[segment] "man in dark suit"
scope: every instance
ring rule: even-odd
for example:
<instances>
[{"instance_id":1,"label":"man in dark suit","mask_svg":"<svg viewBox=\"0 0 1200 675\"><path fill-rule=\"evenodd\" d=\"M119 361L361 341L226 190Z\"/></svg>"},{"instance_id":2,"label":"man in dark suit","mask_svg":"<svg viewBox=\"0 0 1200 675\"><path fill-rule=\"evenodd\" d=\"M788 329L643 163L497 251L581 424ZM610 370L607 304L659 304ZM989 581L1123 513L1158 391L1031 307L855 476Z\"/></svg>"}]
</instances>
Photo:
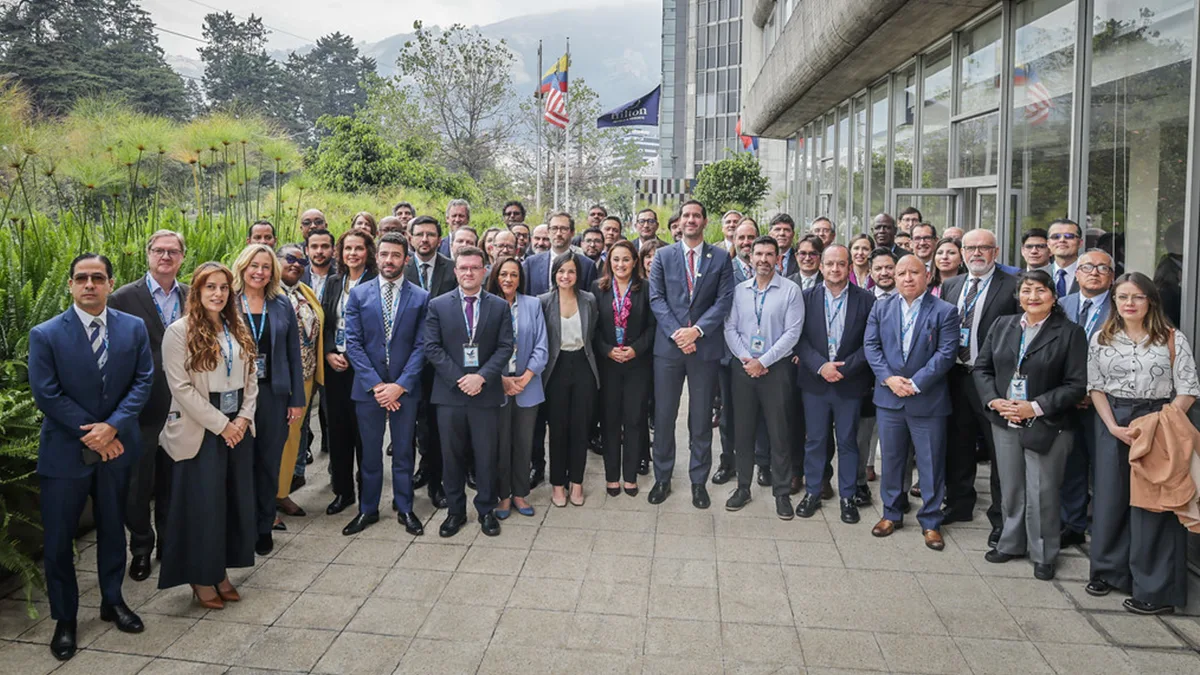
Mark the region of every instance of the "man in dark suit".
<instances>
[{"instance_id":1,"label":"man in dark suit","mask_svg":"<svg viewBox=\"0 0 1200 675\"><path fill-rule=\"evenodd\" d=\"M425 317L430 293L403 278L408 249L408 240L399 232L389 232L380 239L377 252L379 275L374 283L361 284L352 290L346 308L347 355L354 368L355 383L350 397L355 401L363 450L360 464L362 484L359 513L343 530L344 535L357 534L378 520L378 505L382 488L383 439L385 427L391 431L392 451L393 506L408 533L419 536L424 533L423 526L413 511L413 442L420 395L420 379L424 361Z\"/></svg>"},{"instance_id":2,"label":"man in dark suit","mask_svg":"<svg viewBox=\"0 0 1200 675\"><path fill-rule=\"evenodd\" d=\"M453 258L452 242L454 233L461 228L470 227L470 204L464 199L453 199L448 203L446 211L446 229L447 235L441 242L437 250L443 257Z\"/></svg>"},{"instance_id":3,"label":"man in dark suit","mask_svg":"<svg viewBox=\"0 0 1200 675\"><path fill-rule=\"evenodd\" d=\"M704 509L711 504L705 485L709 474L712 440L711 407L718 383L719 363L725 352L723 323L731 308L733 287L732 270L726 251L705 243L703 236L707 221L705 207L699 201L687 200L680 208L683 241L659 250L654 258L650 276L650 301L660 329L654 347L655 434L653 455L656 481L648 496L650 503L660 504L669 494L676 453L674 430L685 378L689 393L689 441L691 458L689 472L694 507Z\"/></svg>"},{"instance_id":4,"label":"man in dark suit","mask_svg":"<svg viewBox=\"0 0 1200 675\"><path fill-rule=\"evenodd\" d=\"M430 300L453 291L457 284L454 273L454 264L449 258L437 252L443 234L439 222L431 216L420 216L410 221L409 230L414 251L405 268L405 279L429 293ZM429 497L436 508L445 508L446 503L442 480L443 466L435 405L430 402L436 373L431 364L425 363L421 380L421 394L417 412L416 440L421 452L420 463L413 477L413 488L418 489L428 485Z\"/></svg>"},{"instance_id":5,"label":"man in dark suit","mask_svg":"<svg viewBox=\"0 0 1200 675\"><path fill-rule=\"evenodd\" d=\"M90 495L96 527L102 620L112 622L123 632L142 632L144 623L124 603L121 590L125 564L124 508L129 477L141 451L138 417L149 398L154 384L154 365L146 326L140 318L106 307L113 285L111 264L106 257L86 252L71 262L69 287L74 304L63 313L35 327L29 334L29 381L34 399L44 417L40 431L37 471L40 481L46 583L52 617L57 623L49 648L58 660L70 659L75 653L79 592L75 573L73 545L81 515Z\"/></svg>"},{"instance_id":6,"label":"man in dark suit","mask_svg":"<svg viewBox=\"0 0 1200 675\"><path fill-rule=\"evenodd\" d=\"M906 249L897 245L895 239L897 228L896 221L890 214L884 213L880 213L873 219L872 231L877 247L888 249L898 258L909 253Z\"/></svg>"},{"instance_id":7,"label":"man in dark suit","mask_svg":"<svg viewBox=\"0 0 1200 675\"><path fill-rule=\"evenodd\" d=\"M798 261L796 272L788 278L805 291L818 287L823 281L821 269L821 258L824 248L824 241L816 234L806 234L795 246L795 256ZM802 403L792 421L793 427L791 452L793 460L793 473L791 485L791 494L798 494L803 486L806 466L805 453L807 433L802 394L799 379L794 379L793 400ZM834 451L834 438L831 428L826 430L827 444L826 461L822 474L822 482L821 499L831 499L834 494L832 483L832 458ZM799 353L792 358L793 364L799 365Z\"/></svg>"},{"instance_id":8,"label":"man in dark suit","mask_svg":"<svg viewBox=\"0 0 1200 675\"><path fill-rule=\"evenodd\" d=\"M949 377L952 409L946 465L945 523L972 521L975 503L976 451L977 439L982 435L991 466L990 487L992 502L986 513L997 538L1002 524L1000 506L1001 498L989 417L971 375L976 355L986 339L992 325L998 317L1019 313L1020 308L1016 298L1017 279L996 268L997 247L995 235L988 230L976 229L964 234L962 250L968 273L951 278L943 286L942 299L958 308L959 314L957 358Z\"/></svg>"},{"instance_id":9,"label":"man in dark suit","mask_svg":"<svg viewBox=\"0 0 1200 675\"><path fill-rule=\"evenodd\" d=\"M1055 284L1057 294L1060 298L1079 291L1079 283L1076 277L1076 271L1079 264L1079 254L1083 241L1083 232L1078 223L1063 217L1052 222L1048 229L1048 243L1053 256L1052 280Z\"/></svg>"},{"instance_id":10,"label":"man in dark suit","mask_svg":"<svg viewBox=\"0 0 1200 675\"><path fill-rule=\"evenodd\" d=\"M638 237L633 240L634 245L636 250L640 253L641 246L644 241L657 240L660 246L667 246L669 243L658 236L659 222L657 219L657 213L651 209L643 209L636 214L635 224L635 228L638 233Z\"/></svg>"},{"instance_id":11,"label":"man in dark suit","mask_svg":"<svg viewBox=\"0 0 1200 675\"><path fill-rule=\"evenodd\" d=\"M795 221L789 214L781 213L772 218L769 224L768 231L769 235L776 240L780 248L779 258L777 264L777 273L786 278L790 278L799 272L799 264L794 246L795 242Z\"/></svg>"},{"instance_id":12,"label":"man in dark suit","mask_svg":"<svg viewBox=\"0 0 1200 675\"><path fill-rule=\"evenodd\" d=\"M902 526L902 474L906 470L909 444L913 446L924 502L917 515L928 549L943 551L941 502L944 490L944 467L946 448L946 416L950 414L950 394L945 375L953 365L958 338L958 318L953 306L927 293L927 278L924 266L916 256L905 255L896 266L898 294L877 302L870 313L864 336L865 354L878 383L874 393L883 466L881 481L882 518L871 531L875 537L886 537Z\"/></svg>"},{"instance_id":13,"label":"man in dark suit","mask_svg":"<svg viewBox=\"0 0 1200 675\"><path fill-rule=\"evenodd\" d=\"M431 301L427 312L425 348L426 357L437 373L431 398L436 407L442 444L448 516L438 531L441 537L454 536L466 522L465 474L469 460L467 452L472 451L477 479L477 492L474 502L483 534L494 537L500 533L500 524L494 513L496 484L497 432L500 410L506 398L500 379L515 346L509 306L503 299L483 291L484 255L477 247L467 247L460 250L455 261L455 271L459 284L456 290Z\"/></svg>"},{"instance_id":14,"label":"man in dark suit","mask_svg":"<svg viewBox=\"0 0 1200 675\"><path fill-rule=\"evenodd\" d=\"M160 551L170 475L170 458L158 449L158 437L165 423L171 400L162 366L161 348L166 326L184 315L188 286L176 280L186 250L183 236L170 230L160 230L152 234L147 244L148 275L117 289L108 300L108 307L143 319L149 337L155 375L150 397L138 420L142 445L137 463L131 468L124 523L129 531L130 579L142 581L149 577L157 530ZM154 505L155 524L151 525L151 501Z\"/></svg>"},{"instance_id":15,"label":"man in dark suit","mask_svg":"<svg viewBox=\"0 0 1200 675\"><path fill-rule=\"evenodd\" d=\"M831 449L830 428L836 429L838 460L838 486L842 522L853 524L859 521L858 509L854 500L860 451L857 440L862 397L871 390L873 375L865 357L863 339L869 314L875 300L872 293L849 283L850 258L848 249L842 244L834 244L823 251L822 268L824 283L804 293L806 321L796 349L800 361L798 371L807 432L805 447L805 480L807 493L797 508L797 515L810 518L821 505L822 479Z\"/></svg>"}]
</instances>

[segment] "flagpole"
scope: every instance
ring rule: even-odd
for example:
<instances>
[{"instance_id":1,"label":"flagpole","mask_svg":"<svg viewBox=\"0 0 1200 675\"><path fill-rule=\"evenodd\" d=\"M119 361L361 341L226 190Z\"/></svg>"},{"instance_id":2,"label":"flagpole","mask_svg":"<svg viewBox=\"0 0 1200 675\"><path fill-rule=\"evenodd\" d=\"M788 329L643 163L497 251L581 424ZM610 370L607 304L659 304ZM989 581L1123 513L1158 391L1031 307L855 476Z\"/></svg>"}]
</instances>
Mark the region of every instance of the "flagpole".
<instances>
[{"instance_id":1,"label":"flagpole","mask_svg":"<svg viewBox=\"0 0 1200 675\"><path fill-rule=\"evenodd\" d=\"M565 129L564 184L565 182L564 190L565 194L564 205L569 212L570 210L570 162L571 158L570 151L570 137L569 128L571 116L569 109L569 71L570 65L569 36L566 40L566 60L568 79L567 90L563 92L564 100L564 107L566 111L567 122Z\"/></svg>"},{"instance_id":2,"label":"flagpole","mask_svg":"<svg viewBox=\"0 0 1200 675\"><path fill-rule=\"evenodd\" d=\"M541 82L542 72L542 41L539 39L538 56L538 63L536 72L535 99L535 123L537 143L536 150L535 208L540 217L542 210L541 204L542 178L541 172L542 166L542 145L541 140L542 122L541 118L543 113L542 106Z\"/></svg>"}]
</instances>

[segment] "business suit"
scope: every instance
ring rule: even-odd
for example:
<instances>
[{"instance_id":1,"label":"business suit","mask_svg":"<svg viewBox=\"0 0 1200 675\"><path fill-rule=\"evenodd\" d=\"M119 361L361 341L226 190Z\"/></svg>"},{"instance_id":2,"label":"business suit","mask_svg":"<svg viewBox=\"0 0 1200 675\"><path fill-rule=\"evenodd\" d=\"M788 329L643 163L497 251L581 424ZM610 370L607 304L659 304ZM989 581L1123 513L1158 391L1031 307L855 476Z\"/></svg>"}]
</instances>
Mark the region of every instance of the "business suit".
<instances>
[{"instance_id":1,"label":"business suit","mask_svg":"<svg viewBox=\"0 0 1200 675\"><path fill-rule=\"evenodd\" d=\"M952 414L945 468L946 496L945 508L949 520L972 520L976 499L975 480L977 469L976 448L978 437L982 435L991 465L990 483L991 503L986 512L993 529L1001 527L1001 493L989 418L971 376L972 367L959 359L950 372ZM979 317L977 330L970 330L970 348L976 351L984 344L992 326L999 317L1021 312L1016 297L1017 279L999 269L994 269L990 281L980 281L980 288L987 282L986 293L974 310ZM973 275L962 274L947 280L942 288L941 299L957 307ZM965 310L960 317L960 328L971 328L962 324L966 321Z\"/></svg>"},{"instance_id":2,"label":"business suit","mask_svg":"<svg viewBox=\"0 0 1200 675\"><path fill-rule=\"evenodd\" d=\"M547 329L540 301L534 297L518 293L514 300L515 310L510 309L514 324L514 357L505 368L505 375L511 377L523 376L528 371L532 376L522 391L515 396L507 396L500 414L497 468L497 498L503 500L515 497L526 498L530 491L530 454L533 442L533 430L538 409L545 399L541 376L547 364Z\"/></svg>"},{"instance_id":3,"label":"business suit","mask_svg":"<svg viewBox=\"0 0 1200 675\"><path fill-rule=\"evenodd\" d=\"M141 451L139 416L153 389L154 367L146 325L141 319L110 308L104 311L107 361L102 373L87 330L74 307L30 330L28 376L33 397L44 418L40 429L37 468L40 486L46 582L52 617L59 622L76 620L79 595L75 572L73 547L78 524L89 495L92 499L97 532L97 561L102 602L108 605L122 604L121 584L125 566L124 512L128 479ZM111 461L85 464L82 458L84 430L80 426L101 422L114 426L125 452Z\"/></svg>"},{"instance_id":4,"label":"business suit","mask_svg":"<svg viewBox=\"0 0 1200 675\"><path fill-rule=\"evenodd\" d=\"M491 512L495 505L495 471L499 410L505 399L501 378L513 350L513 337L510 308L503 299L480 290L476 304L476 328L469 338L465 319L463 294L461 288L431 300L426 315L425 353L427 361L434 366L436 373L431 399L437 410L444 468L443 478L449 515L462 516L466 514L465 475L469 460L468 452L473 452L477 489L474 504L480 516ZM466 374L479 374L486 382L476 396L469 396L458 388L457 381ZM478 348L478 365L465 366L463 346L470 340Z\"/></svg>"},{"instance_id":5,"label":"business suit","mask_svg":"<svg viewBox=\"0 0 1200 675\"><path fill-rule=\"evenodd\" d=\"M416 441L421 453L419 467L427 481L431 494L441 490L442 478L442 467L441 446L435 406L430 402L435 374L432 366L427 362L422 372L420 400L418 404L416 431ZM431 300L453 290L458 286L454 271L454 261L436 252L426 281L422 282L420 266L423 262L414 253L405 267L405 279L425 289Z\"/></svg>"},{"instance_id":6,"label":"business suit","mask_svg":"<svg viewBox=\"0 0 1200 675\"><path fill-rule=\"evenodd\" d=\"M129 547L131 556L148 555L153 551L157 533L161 544L169 494L170 458L158 451L158 436L165 422L171 398L162 366L162 344L167 322L171 322L172 314L162 315L152 297L147 277L143 277L119 288L108 299L108 307L142 319L145 324L149 339L155 374L149 400L139 416L139 430L143 446L138 463L131 471L129 483L125 522L129 533ZM167 298L178 298L178 307L173 318L182 317L189 287L177 281L178 292ZM152 500L154 504L154 525L152 528L150 507Z\"/></svg>"},{"instance_id":7,"label":"business suit","mask_svg":"<svg viewBox=\"0 0 1200 675\"><path fill-rule=\"evenodd\" d=\"M925 293L911 327L911 344L908 356L904 356L902 327L908 310L903 297L897 294L873 305L864 336L864 350L877 382L874 395L882 456L881 495L884 519L899 523L902 518L902 473L906 469L909 443L914 447L923 499L917 518L924 530L939 530L943 519L941 508L944 491L944 474L946 447L946 416L950 414L950 390L945 378L954 361L958 340L958 317L954 306ZM910 379L920 393L905 397L897 397L884 382L895 374Z\"/></svg>"},{"instance_id":8,"label":"business suit","mask_svg":"<svg viewBox=\"0 0 1200 675\"><path fill-rule=\"evenodd\" d=\"M1033 423L1061 430L1049 451L1041 453L1022 445L1019 431L993 410L988 410L997 451L996 461L1002 493L1003 528L996 550L1007 555L1028 555L1034 563L1054 563L1060 550L1061 517L1059 496L1064 470L1073 440L1070 422L1075 406L1085 396L1087 385L1087 343L1083 329L1061 313L1052 312L1033 338L1026 343L1020 315L999 317L980 351L972 374L981 401L1010 398L1010 384L1018 373L1025 377L1026 399L1036 403L1044 414ZM1024 344L1024 359L1019 358Z\"/></svg>"},{"instance_id":9,"label":"business suit","mask_svg":"<svg viewBox=\"0 0 1200 675\"><path fill-rule=\"evenodd\" d=\"M796 247L793 246L785 250L780 250L778 262L776 266L776 273L798 284L798 280L791 278L800 273Z\"/></svg>"},{"instance_id":10,"label":"business suit","mask_svg":"<svg viewBox=\"0 0 1200 675\"><path fill-rule=\"evenodd\" d=\"M797 378L793 391L793 400L801 403L797 414L793 419L792 449L791 447L794 474L798 479L804 476L806 468L806 453L807 423L800 384ZM832 462L834 451L834 438L831 420L824 433L827 438L826 455L826 462L822 472L822 478L827 484L831 481L833 473ZM795 272L787 278L806 292L823 284L823 274L818 270L815 275L806 278L797 267ZM798 351L794 356L799 357Z\"/></svg>"},{"instance_id":11,"label":"business suit","mask_svg":"<svg viewBox=\"0 0 1200 675\"><path fill-rule=\"evenodd\" d=\"M689 291L685 244L681 243L658 250L652 263L650 279L650 305L658 326L654 344L655 437L653 455L656 483L670 483L675 461L675 425L685 377L688 383L689 397L688 423L690 454L689 478L692 485L703 485L707 480L711 464L711 405L718 385L716 371L725 352L723 325L732 305L733 285L732 269L726 252L706 243L702 244L691 291ZM704 334L696 340L694 354L684 354L671 337L681 327L698 327Z\"/></svg>"},{"instance_id":12,"label":"business suit","mask_svg":"<svg viewBox=\"0 0 1200 675\"><path fill-rule=\"evenodd\" d=\"M360 465L362 486L359 502L359 513L368 515L377 513L382 487L383 440L385 428L389 429L392 446L392 476L394 504L400 513L413 512L413 494L414 434L420 394L420 381L424 360L425 318L429 294L417 285L407 282L397 285L390 340L387 336L381 293L381 277L352 289L345 310L347 359L353 364L354 374L351 397L355 404L363 450ZM394 412L387 411L375 400L373 389L379 385L397 383L405 392L398 399L401 408Z\"/></svg>"},{"instance_id":13,"label":"business suit","mask_svg":"<svg viewBox=\"0 0 1200 675\"><path fill-rule=\"evenodd\" d=\"M615 287L611 284L604 290L594 283L592 287L599 313L595 339L604 415L603 425L605 481L611 483L622 481L633 484L637 482L637 466L646 449L642 444L646 439L646 412L653 380L652 350L656 331L656 321L650 307L648 283L642 279L636 289L626 291L629 304L629 309L621 345L631 347L636 357L622 364L608 357L618 345L614 306L617 300Z\"/></svg>"},{"instance_id":14,"label":"business suit","mask_svg":"<svg viewBox=\"0 0 1200 675\"><path fill-rule=\"evenodd\" d=\"M550 439L550 483L555 486L564 486L568 483L581 484L587 457L588 435L591 428L593 405L599 381L599 376L593 346L598 314L595 297L587 291L576 291L577 311L583 346L569 352L562 348L565 318L560 315L560 290L556 288L538 297L546 324L547 344L547 364L542 374L543 386L546 392L546 408Z\"/></svg>"},{"instance_id":15,"label":"business suit","mask_svg":"<svg viewBox=\"0 0 1200 675\"><path fill-rule=\"evenodd\" d=\"M868 318L875 301L872 292L848 284L844 289L844 307L840 307L825 284L803 292L806 319L796 351L800 361L797 378L809 431L805 443L805 467L806 487L810 494L819 494L825 466L829 460L831 424L836 430L838 460L838 490L842 499L851 499L855 493L860 450L857 439L862 397L871 390L874 378L866 358L863 342ZM831 319L828 309L844 315L844 327L836 347L835 357L831 359L828 329ZM845 362L838 370L844 379L831 383L817 373L823 365L832 361Z\"/></svg>"},{"instance_id":16,"label":"business suit","mask_svg":"<svg viewBox=\"0 0 1200 675\"><path fill-rule=\"evenodd\" d=\"M1074 441L1065 467L1060 495L1062 508L1061 517L1063 528L1081 535L1089 529L1088 507L1090 500L1090 485L1093 472L1098 416L1085 395L1087 407L1076 409L1071 416L1071 423L1074 433ZM1110 310L1109 298L1106 293L1098 304L1098 311L1087 313L1093 317L1090 322L1088 316L1080 316L1081 307L1087 300L1077 292L1059 299L1059 303L1069 320L1083 327L1087 342L1104 325Z\"/></svg>"},{"instance_id":17,"label":"business suit","mask_svg":"<svg viewBox=\"0 0 1200 675\"><path fill-rule=\"evenodd\" d=\"M352 503L355 498L356 475L354 465L362 466L362 443L356 405L351 397L355 375L354 366L349 362L345 329L345 307L349 302L349 295L346 291L347 282L344 275L340 274L328 281L322 303L325 317L323 341L326 358L329 354L339 354L347 358L348 366L343 372L328 366L325 372L325 391L328 396L328 434L330 438L330 461L331 486L335 495ZM374 283L375 273L365 270L356 285ZM339 343L339 318L342 325L342 335Z\"/></svg>"}]
</instances>

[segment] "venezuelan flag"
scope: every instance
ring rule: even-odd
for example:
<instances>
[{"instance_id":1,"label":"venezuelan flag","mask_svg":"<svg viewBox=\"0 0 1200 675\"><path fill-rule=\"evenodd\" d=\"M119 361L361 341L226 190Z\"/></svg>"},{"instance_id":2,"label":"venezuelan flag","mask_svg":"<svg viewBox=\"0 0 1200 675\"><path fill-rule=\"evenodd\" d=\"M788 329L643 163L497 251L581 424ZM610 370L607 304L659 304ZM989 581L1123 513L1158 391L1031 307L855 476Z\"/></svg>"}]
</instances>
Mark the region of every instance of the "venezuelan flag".
<instances>
[{"instance_id":1,"label":"venezuelan flag","mask_svg":"<svg viewBox=\"0 0 1200 675\"><path fill-rule=\"evenodd\" d=\"M563 92L567 92L568 74L568 57L565 53L561 58L557 60L543 76L540 87L540 91L544 94L548 92L553 88L557 89Z\"/></svg>"}]
</instances>

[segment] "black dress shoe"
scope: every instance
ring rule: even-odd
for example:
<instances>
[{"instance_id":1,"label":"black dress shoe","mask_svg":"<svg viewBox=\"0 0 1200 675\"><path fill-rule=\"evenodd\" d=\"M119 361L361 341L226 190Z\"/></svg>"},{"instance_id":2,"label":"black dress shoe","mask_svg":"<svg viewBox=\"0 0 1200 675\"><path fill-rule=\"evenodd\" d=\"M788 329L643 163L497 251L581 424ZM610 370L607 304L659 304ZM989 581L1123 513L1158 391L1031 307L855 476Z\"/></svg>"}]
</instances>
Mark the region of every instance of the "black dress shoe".
<instances>
[{"instance_id":1,"label":"black dress shoe","mask_svg":"<svg viewBox=\"0 0 1200 675\"><path fill-rule=\"evenodd\" d=\"M343 528L342 535L349 536L357 534L365 530L368 526L378 522L379 518L378 512L374 512L369 514L358 513L348 525Z\"/></svg>"},{"instance_id":2,"label":"black dress shoe","mask_svg":"<svg viewBox=\"0 0 1200 675\"><path fill-rule=\"evenodd\" d=\"M127 633L140 633L144 631L144 625L140 617L131 610L123 601L112 605L102 603L100 607L100 617L102 621L114 623L118 630Z\"/></svg>"},{"instance_id":3,"label":"black dress shoe","mask_svg":"<svg viewBox=\"0 0 1200 675\"><path fill-rule=\"evenodd\" d=\"M428 483L429 479L424 470L419 469L413 474L412 481L413 490L422 488Z\"/></svg>"},{"instance_id":4,"label":"black dress shoe","mask_svg":"<svg viewBox=\"0 0 1200 675\"><path fill-rule=\"evenodd\" d=\"M444 489L440 483L435 485L436 484L430 483L429 492L430 499L435 508L441 509L447 507L447 501Z\"/></svg>"},{"instance_id":5,"label":"black dress shoe","mask_svg":"<svg viewBox=\"0 0 1200 675\"><path fill-rule=\"evenodd\" d=\"M477 490L476 476L474 471L468 471L466 474L466 486L470 489Z\"/></svg>"},{"instance_id":6,"label":"black dress shoe","mask_svg":"<svg viewBox=\"0 0 1200 675\"><path fill-rule=\"evenodd\" d=\"M277 517L275 521L272 526L272 531L287 531L287 527L285 523Z\"/></svg>"},{"instance_id":7,"label":"black dress shoe","mask_svg":"<svg viewBox=\"0 0 1200 675\"><path fill-rule=\"evenodd\" d=\"M764 467L759 467L757 479L757 483L759 486L768 487L773 484L771 468L768 466L762 466Z\"/></svg>"},{"instance_id":8,"label":"black dress shoe","mask_svg":"<svg viewBox=\"0 0 1200 675\"><path fill-rule=\"evenodd\" d=\"M1115 587L1105 581L1098 579L1092 579L1085 587L1085 591L1090 595L1097 597L1102 597L1108 595Z\"/></svg>"},{"instance_id":9,"label":"black dress shoe","mask_svg":"<svg viewBox=\"0 0 1200 675\"><path fill-rule=\"evenodd\" d=\"M736 473L733 469L724 467L719 467L713 475L711 479L713 484L720 485L724 484L736 477Z\"/></svg>"},{"instance_id":10,"label":"black dress shoe","mask_svg":"<svg viewBox=\"0 0 1200 675\"><path fill-rule=\"evenodd\" d=\"M650 471L650 461L642 458L639 462L637 473L643 476L649 475Z\"/></svg>"},{"instance_id":11,"label":"black dress shoe","mask_svg":"<svg viewBox=\"0 0 1200 675\"><path fill-rule=\"evenodd\" d=\"M305 464L310 465L314 463L314 457L311 450L306 450L305 459Z\"/></svg>"},{"instance_id":12,"label":"black dress shoe","mask_svg":"<svg viewBox=\"0 0 1200 675\"><path fill-rule=\"evenodd\" d=\"M1173 614L1175 610L1172 605L1158 605L1137 600L1131 597L1124 600L1123 605L1126 610L1133 613L1141 615L1152 615Z\"/></svg>"},{"instance_id":13,"label":"black dress shoe","mask_svg":"<svg viewBox=\"0 0 1200 675\"><path fill-rule=\"evenodd\" d=\"M842 522L849 524L857 524L860 520L860 515L857 506L852 498L842 498L840 501L840 515Z\"/></svg>"},{"instance_id":14,"label":"black dress shoe","mask_svg":"<svg viewBox=\"0 0 1200 675\"><path fill-rule=\"evenodd\" d=\"M830 480L823 481L820 496L821 500L829 500L836 496Z\"/></svg>"},{"instance_id":15,"label":"black dress shoe","mask_svg":"<svg viewBox=\"0 0 1200 675\"><path fill-rule=\"evenodd\" d=\"M594 437L589 440L589 449L595 454L599 455L603 455L604 451L602 439L598 437Z\"/></svg>"},{"instance_id":16,"label":"black dress shoe","mask_svg":"<svg viewBox=\"0 0 1200 675\"><path fill-rule=\"evenodd\" d=\"M692 487L692 503L695 508L700 509L708 509L711 503L709 496L705 487L703 484L694 484Z\"/></svg>"},{"instance_id":17,"label":"black dress shoe","mask_svg":"<svg viewBox=\"0 0 1200 675\"><path fill-rule=\"evenodd\" d=\"M943 509L943 524L949 524L957 522L969 522L973 520L973 512L964 510L959 510Z\"/></svg>"},{"instance_id":18,"label":"black dress shoe","mask_svg":"<svg viewBox=\"0 0 1200 675\"><path fill-rule=\"evenodd\" d=\"M289 493L293 493L297 491L306 485L306 478L301 475L293 475L291 481Z\"/></svg>"},{"instance_id":19,"label":"black dress shoe","mask_svg":"<svg viewBox=\"0 0 1200 675\"><path fill-rule=\"evenodd\" d=\"M669 482L656 482L652 487L648 495L648 503L657 505L663 503L671 491Z\"/></svg>"},{"instance_id":20,"label":"black dress shoe","mask_svg":"<svg viewBox=\"0 0 1200 675\"><path fill-rule=\"evenodd\" d=\"M791 520L794 516L794 511L791 503L790 496L785 494L783 495L775 496L777 516L783 520Z\"/></svg>"},{"instance_id":21,"label":"black dress shoe","mask_svg":"<svg viewBox=\"0 0 1200 675\"><path fill-rule=\"evenodd\" d=\"M264 556L270 554L273 549L273 539L271 533L258 535L255 546L255 551L257 555Z\"/></svg>"},{"instance_id":22,"label":"black dress shoe","mask_svg":"<svg viewBox=\"0 0 1200 675\"><path fill-rule=\"evenodd\" d=\"M989 547L994 548L998 545L999 540L1002 533L1002 528L998 527L994 527L991 531L989 535L987 543Z\"/></svg>"},{"instance_id":23,"label":"black dress shoe","mask_svg":"<svg viewBox=\"0 0 1200 675\"><path fill-rule=\"evenodd\" d=\"M530 475L530 489L532 490L542 483L545 479L544 470L540 470L536 468L531 468Z\"/></svg>"},{"instance_id":24,"label":"black dress shoe","mask_svg":"<svg viewBox=\"0 0 1200 675\"><path fill-rule=\"evenodd\" d=\"M336 515L355 503L355 499L351 496L335 495L335 497L326 508L326 515Z\"/></svg>"},{"instance_id":25,"label":"black dress shoe","mask_svg":"<svg viewBox=\"0 0 1200 675\"><path fill-rule=\"evenodd\" d=\"M416 515L412 511L398 514L398 522L405 526L405 530L410 534L416 536L422 536L424 533L423 525Z\"/></svg>"},{"instance_id":26,"label":"black dress shoe","mask_svg":"<svg viewBox=\"0 0 1200 675\"><path fill-rule=\"evenodd\" d=\"M73 657L76 651L77 622L73 620L69 621L58 621L50 645L50 650L56 660L65 661Z\"/></svg>"},{"instance_id":27,"label":"black dress shoe","mask_svg":"<svg viewBox=\"0 0 1200 675\"><path fill-rule=\"evenodd\" d=\"M493 510L479 516L478 521L481 526L481 532L487 536L494 537L499 535L501 528L499 520Z\"/></svg>"},{"instance_id":28,"label":"black dress shoe","mask_svg":"<svg viewBox=\"0 0 1200 675\"><path fill-rule=\"evenodd\" d=\"M1036 563L1034 567L1034 575L1038 580L1049 581L1055 577L1056 571L1055 565L1051 563Z\"/></svg>"},{"instance_id":29,"label":"black dress shoe","mask_svg":"<svg viewBox=\"0 0 1200 675\"><path fill-rule=\"evenodd\" d=\"M621 486L611 487L606 486L606 494L612 497L618 497L621 493Z\"/></svg>"},{"instance_id":30,"label":"black dress shoe","mask_svg":"<svg viewBox=\"0 0 1200 675\"><path fill-rule=\"evenodd\" d=\"M1022 555L1014 555L1001 552L997 549L993 548L986 553L984 557L987 562L995 564L999 564L1006 563L1012 560L1025 557Z\"/></svg>"},{"instance_id":31,"label":"black dress shoe","mask_svg":"<svg viewBox=\"0 0 1200 675\"><path fill-rule=\"evenodd\" d=\"M151 570L151 563L149 554L141 554L132 556L129 568L129 575L132 580L137 581L144 581L149 577Z\"/></svg>"},{"instance_id":32,"label":"black dress shoe","mask_svg":"<svg viewBox=\"0 0 1200 675\"><path fill-rule=\"evenodd\" d=\"M446 538L454 536L458 533L462 526L466 524L467 520L465 515L449 514L439 529L439 536Z\"/></svg>"},{"instance_id":33,"label":"black dress shoe","mask_svg":"<svg viewBox=\"0 0 1200 675\"><path fill-rule=\"evenodd\" d=\"M806 493L796 508L796 515L802 518L811 518L821 506L821 502L819 494L810 493Z\"/></svg>"},{"instance_id":34,"label":"black dress shoe","mask_svg":"<svg viewBox=\"0 0 1200 675\"><path fill-rule=\"evenodd\" d=\"M855 493L852 499L856 507L863 507L871 505L873 501L872 495L869 487L864 485L856 487Z\"/></svg>"},{"instance_id":35,"label":"black dress shoe","mask_svg":"<svg viewBox=\"0 0 1200 675\"><path fill-rule=\"evenodd\" d=\"M738 487L732 494L726 502L725 507L726 511L738 511L751 501L751 494L748 488Z\"/></svg>"},{"instance_id":36,"label":"black dress shoe","mask_svg":"<svg viewBox=\"0 0 1200 675\"><path fill-rule=\"evenodd\" d=\"M1069 529L1063 529L1060 536L1060 546L1062 547L1082 545L1086 542L1086 538L1084 532L1079 532Z\"/></svg>"},{"instance_id":37,"label":"black dress shoe","mask_svg":"<svg viewBox=\"0 0 1200 675\"><path fill-rule=\"evenodd\" d=\"M906 514L911 511L911 503L909 499L905 496L899 500L898 508L902 513Z\"/></svg>"}]
</instances>

